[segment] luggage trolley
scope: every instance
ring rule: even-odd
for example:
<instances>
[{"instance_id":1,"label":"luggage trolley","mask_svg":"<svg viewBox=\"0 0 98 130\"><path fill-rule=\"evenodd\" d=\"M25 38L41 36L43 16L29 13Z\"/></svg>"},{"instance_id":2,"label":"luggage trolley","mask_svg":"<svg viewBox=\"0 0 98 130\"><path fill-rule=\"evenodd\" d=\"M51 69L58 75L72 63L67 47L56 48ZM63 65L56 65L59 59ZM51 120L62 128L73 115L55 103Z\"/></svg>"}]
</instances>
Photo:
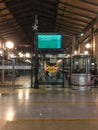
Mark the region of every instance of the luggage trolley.
<instances>
[{"instance_id":1,"label":"luggage trolley","mask_svg":"<svg viewBox=\"0 0 98 130\"><path fill-rule=\"evenodd\" d=\"M90 55L86 54L75 54L77 55L72 55L71 60L71 73L70 78L71 88L77 90L90 90L91 88L91 80L90 67L91 59Z\"/></svg>"}]
</instances>

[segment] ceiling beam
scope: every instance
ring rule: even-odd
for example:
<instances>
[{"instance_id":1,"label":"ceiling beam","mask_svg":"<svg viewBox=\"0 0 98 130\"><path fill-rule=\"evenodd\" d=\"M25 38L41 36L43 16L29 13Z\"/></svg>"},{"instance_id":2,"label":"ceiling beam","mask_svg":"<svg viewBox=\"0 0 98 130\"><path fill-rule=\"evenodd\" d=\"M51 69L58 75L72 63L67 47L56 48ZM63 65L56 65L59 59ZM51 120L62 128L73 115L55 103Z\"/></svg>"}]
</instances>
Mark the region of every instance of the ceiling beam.
<instances>
[{"instance_id":1,"label":"ceiling beam","mask_svg":"<svg viewBox=\"0 0 98 130\"><path fill-rule=\"evenodd\" d=\"M68 6L73 8L77 8L77 9L81 10L95 14L98 14L98 12L96 12L86 8L87 9L77 6L73 5L60 1L59 4L63 4L65 7Z\"/></svg>"},{"instance_id":2,"label":"ceiling beam","mask_svg":"<svg viewBox=\"0 0 98 130\"><path fill-rule=\"evenodd\" d=\"M4 29L11 28L18 26L19 26L16 22L12 24L8 24L6 23L1 25L0 23L0 30Z\"/></svg>"},{"instance_id":3,"label":"ceiling beam","mask_svg":"<svg viewBox=\"0 0 98 130\"><path fill-rule=\"evenodd\" d=\"M87 23L89 22L85 22L85 21L81 19L75 18L68 16L65 15L58 12L57 15L61 15L59 16L67 18L71 20L71 19L77 21L81 22L82 23Z\"/></svg>"},{"instance_id":4,"label":"ceiling beam","mask_svg":"<svg viewBox=\"0 0 98 130\"><path fill-rule=\"evenodd\" d=\"M0 20L0 24L7 23L11 23L16 22L14 18L5 18L5 20Z\"/></svg>"},{"instance_id":5,"label":"ceiling beam","mask_svg":"<svg viewBox=\"0 0 98 130\"><path fill-rule=\"evenodd\" d=\"M69 30L64 30L66 29L62 28L57 27L55 30L59 32L63 32L62 31L67 34L72 35L74 34L73 31Z\"/></svg>"},{"instance_id":6,"label":"ceiling beam","mask_svg":"<svg viewBox=\"0 0 98 130\"><path fill-rule=\"evenodd\" d=\"M62 13L68 12L68 13L81 17L88 19L90 19L91 21L92 17L90 16L81 14L77 12L75 12L69 11L65 9L66 10L58 8L58 10L62 10L63 12Z\"/></svg>"},{"instance_id":7,"label":"ceiling beam","mask_svg":"<svg viewBox=\"0 0 98 130\"><path fill-rule=\"evenodd\" d=\"M85 25L80 23L73 22L67 21L65 18L65 20L62 18L57 18L56 22L59 22L57 21L64 23L72 25L74 24L74 26L77 26L81 28L85 27Z\"/></svg>"},{"instance_id":8,"label":"ceiling beam","mask_svg":"<svg viewBox=\"0 0 98 130\"><path fill-rule=\"evenodd\" d=\"M85 32L92 28L98 21L98 17L97 17L93 19L82 31L83 32Z\"/></svg>"},{"instance_id":9,"label":"ceiling beam","mask_svg":"<svg viewBox=\"0 0 98 130\"><path fill-rule=\"evenodd\" d=\"M24 6L30 4L32 5L32 0L27 1L21 2L15 4L14 2L12 6L11 4L9 7L9 9L13 9L18 7L18 8L22 6ZM5 3L6 7L7 6L9 1L5 1L7 0L1 2Z\"/></svg>"},{"instance_id":10,"label":"ceiling beam","mask_svg":"<svg viewBox=\"0 0 98 130\"><path fill-rule=\"evenodd\" d=\"M14 30L15 31L17 31L19 29L20 31L20 28L16 26L16 27L13 28L0 30L0 34Z\"/></svg>"},{"instance_id":11,"label":"ceiling beam","mask_svg":"<svg viewBox=\"0 0 98 130\"><path fill-rule=\"evenodd\" d=\"M93 2L85 0L80 0L80 1L91 5L98 6L98 4L94 3L94 0Z\"/></svg>"},{"instance_id":12,"label":"ceiling beam","mask_svg":"<svg viewBox=\"0 0 98 130\"><path fill-rule=\"evenodd\" d=\"M68 31L73 31L75 33L80 31L74 28L71 28L67 26L60 26L60 24L56 24L56 26L60 28L70 30Z\"/></svg>"},{"instance_id":13,"label":"ceiling beam","mask_svg":"<svg viewBox=\"0 0 98 130\"><path fill-rule=\"evenodd\" d=\"M71 24L67 25L69 24L58 22L55 23L58 24L61 26L66 27L66 26L71 28L72 29L73 28L77 30L80 30L81 28L81 30L85 27L78 26L78 27Z\"/></svg>"}]
</instances>

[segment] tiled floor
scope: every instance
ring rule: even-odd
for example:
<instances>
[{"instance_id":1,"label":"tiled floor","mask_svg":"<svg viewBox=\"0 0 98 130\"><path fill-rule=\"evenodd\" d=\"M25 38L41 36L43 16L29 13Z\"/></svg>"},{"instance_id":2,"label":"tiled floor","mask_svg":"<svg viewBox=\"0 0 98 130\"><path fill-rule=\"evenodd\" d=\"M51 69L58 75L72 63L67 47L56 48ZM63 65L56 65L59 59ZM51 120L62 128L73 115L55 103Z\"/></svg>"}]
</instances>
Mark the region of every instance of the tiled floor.
<instances>
[{"instance_id":1,"label":"tiled floor","mask_svg":"<svg viewBox=\"0 0 98 130\"><path fill-rule=\"evenodd\" d=\"M28 88L26 89L13 88L9 87L11 88L0 88L0 130L51 130L89 130L97 130L98 128L98 88L92 88L91 91L78 91L72 90L68 88L57 88L53 87L49 88L45 88L43 87L39 89Z\"/></svg>"}]
</instances>

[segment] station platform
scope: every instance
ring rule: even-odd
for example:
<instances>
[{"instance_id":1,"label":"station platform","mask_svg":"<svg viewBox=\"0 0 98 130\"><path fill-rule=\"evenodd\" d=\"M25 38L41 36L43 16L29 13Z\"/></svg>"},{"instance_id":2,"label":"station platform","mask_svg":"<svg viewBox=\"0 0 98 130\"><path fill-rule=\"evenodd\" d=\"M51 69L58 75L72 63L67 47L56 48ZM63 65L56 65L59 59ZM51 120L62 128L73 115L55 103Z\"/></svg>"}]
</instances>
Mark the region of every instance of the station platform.
<instances>
[{"instance_id":1,"label":"station platform","mask_svg":"<svg viewBox=\"0 0 98 130\"><path fill-rule=\"evenodd\" d=\"M52 87L48 88L42 87L40 89L28 88L20 88L4 87L0 87L0 130L34 130L62 130L97 130L98 128L98 88L92 88L91 91L81 91L73 90L70 88L65 87L67 88Z\"/></svg>"}]
</instances>

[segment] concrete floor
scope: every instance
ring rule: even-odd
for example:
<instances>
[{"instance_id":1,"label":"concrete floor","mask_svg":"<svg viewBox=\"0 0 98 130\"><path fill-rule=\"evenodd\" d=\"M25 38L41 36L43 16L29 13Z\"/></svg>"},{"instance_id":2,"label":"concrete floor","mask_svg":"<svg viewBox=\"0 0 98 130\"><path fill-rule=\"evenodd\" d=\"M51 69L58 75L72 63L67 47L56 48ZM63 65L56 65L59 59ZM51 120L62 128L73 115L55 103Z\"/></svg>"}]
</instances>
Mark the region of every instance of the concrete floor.
<instances>
[{"instance_id":1,"label":"concrete floor","mask_svg":"<svg viewBox=\"0 0 98 130\"><path fill-rule=\"evenodd\" d=\"M53 87L49 88L45 88L43 87L39 89L33 89L29 88L25 89L21 88L9 88L5 87L7 88L0 88L0 130L51 130L98 130L98 88L94 88L93 87L91 91L82 92L69 89L70 88L57 88Z\"/></svg>"}]
</instances>

